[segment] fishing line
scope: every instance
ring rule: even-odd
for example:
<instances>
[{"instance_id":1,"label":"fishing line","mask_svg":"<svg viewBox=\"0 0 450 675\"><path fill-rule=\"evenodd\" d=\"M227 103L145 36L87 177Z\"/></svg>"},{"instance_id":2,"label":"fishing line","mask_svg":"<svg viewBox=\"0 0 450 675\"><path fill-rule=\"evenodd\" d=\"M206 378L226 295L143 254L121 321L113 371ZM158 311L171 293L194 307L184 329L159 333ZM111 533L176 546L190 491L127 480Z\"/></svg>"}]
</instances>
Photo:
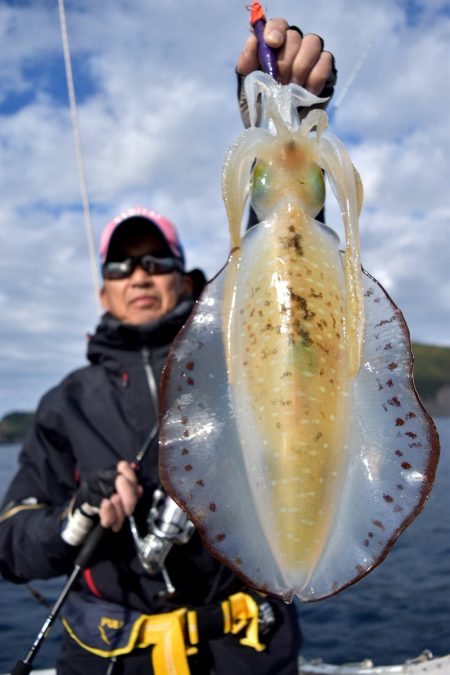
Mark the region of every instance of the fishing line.
<instances>
[{"instance_id":1,"label":"fishing line","mask_svg":"<svg viewBox=\"0 0 450 675\"><path fill-rule=\"evenodd\" d=\"M340 92L336 97L336 101L332 107L331 114L335 113L341 105L344 98L347 94L353 82L363 65L369 53L372 49L374 47L375 41L372 40L368 45L358 61L355 65L349 76L343 86Z\"/></svg>"},{"instance_id":2,"label":"fishing line","mask_svg":"<svg viewBox=\"0 0 450 675\"><path fill-rule=\"evenodd\" d=\"M58 0L60 27L64 58L72 124L75 146L75 152L83 210L92 279L96 298L97 307L100 311L100 300L99 302L101 284L97 262L92 222L89 203L80 129L78 118L77 107L72 70L70 50L64 4L64 0Z\"/></svg>"}]
</instances>

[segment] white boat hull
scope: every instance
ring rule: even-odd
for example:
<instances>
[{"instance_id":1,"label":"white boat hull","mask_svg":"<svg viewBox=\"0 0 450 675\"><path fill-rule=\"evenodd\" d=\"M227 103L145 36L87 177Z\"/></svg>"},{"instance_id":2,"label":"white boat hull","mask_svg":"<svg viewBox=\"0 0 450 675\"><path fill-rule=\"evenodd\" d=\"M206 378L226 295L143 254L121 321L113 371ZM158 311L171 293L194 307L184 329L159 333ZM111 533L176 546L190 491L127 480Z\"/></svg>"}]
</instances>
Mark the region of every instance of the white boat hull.
<instances>
[{"instance_id":1,"label":"white boat hull","mask_svg":"<svg viewBox=\"0 0 450 675\"><path fill-rule=\"evenodd\" d=\"M376 666L368 659L361 662L344 664L339 666L322 662L319 660L307 661L301 658L299 662L299 675L450 675L450 654L446 656L434 658L429 652L424 652L421 656L398 665L392 665ZM30 675L56 675L56 670L52 669L47 669L43 670L33 670Z\"/></svg>"},{"instance_id":2,"label":"white boat hull","mask_svg":"<svg viewBox=\"0 0 450 675\"><path fill-rule=\"evenodd\" d=\"M450 654L442 657L433 658L429 652L424 652L421 656L398 665L390 665L376 666L368 659L362 662L345 664L340 666L324 663L319 660L310 661L300 660L300 675L420 675L450 675Z\"/></svg>"}]
</instances>

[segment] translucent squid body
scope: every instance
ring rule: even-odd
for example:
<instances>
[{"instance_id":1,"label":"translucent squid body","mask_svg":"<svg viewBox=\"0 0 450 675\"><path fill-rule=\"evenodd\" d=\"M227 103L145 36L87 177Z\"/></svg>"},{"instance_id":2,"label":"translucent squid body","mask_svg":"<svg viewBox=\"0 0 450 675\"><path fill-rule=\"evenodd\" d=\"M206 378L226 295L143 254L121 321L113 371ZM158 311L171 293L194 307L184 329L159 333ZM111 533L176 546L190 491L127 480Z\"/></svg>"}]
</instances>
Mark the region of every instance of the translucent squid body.
<instances>
[{"instance_id":1,"label":"translucent squid body","mask_svg":"<svg viewBox=\"0 0 450 675\"><path fill-rule=\"evenodd\" d=\"M361 269L359 256L358 217L362 202L362 185L343 144L326 130L327 118L323 111L312 110L300 124L296 107L311 103L308 93L296 86L282 87L260 72L245 80L251 116L255 123L257 101L263 93L266 128L251 127L227 153L223 175L223 192L231 231L231 254L227 265L209 285L173 347L163 381L160 468L164 486L195 523L207 547L255 589L290 601L295 594L305 601L326 597L358 580L381 562L398 536L423 507L432 485L440 447L435 427L417 397L412 378L412 359L408 331L401 313L375 279ZM341 208L346 235L345 252L340 253L338 238L332 230L314 219L324 204L324 172L328 176ZM248 193L260 222L240 238L241 222Z\"/></svg>"}]
</instances>

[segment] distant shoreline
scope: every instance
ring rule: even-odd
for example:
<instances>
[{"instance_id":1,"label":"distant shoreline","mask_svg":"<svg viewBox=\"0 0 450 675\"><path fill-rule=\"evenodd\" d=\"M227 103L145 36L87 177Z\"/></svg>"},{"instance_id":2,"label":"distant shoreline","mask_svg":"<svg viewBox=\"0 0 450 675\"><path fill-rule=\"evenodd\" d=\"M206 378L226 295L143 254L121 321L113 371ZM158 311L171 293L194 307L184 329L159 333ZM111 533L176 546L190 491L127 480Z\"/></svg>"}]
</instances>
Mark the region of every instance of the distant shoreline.
<instances>
[{"instance_id":1,"label":"distant shoreline","mask_svg":"<svg viewBox=\"0 0 450 675\"><path fill-rule=\"evenodd\" d=\"M31 427L34 417L34 411L14 411L4 416L0 421L0 445L16 443L23 443Z\"/></svg>"},{"instance_id":2,"label":"distant shoreline","mask_svg":"<svg viewBox=\"0 0 450 675\"><path fill-rule=\"evenodd\" d=\"M441 396L437 396L433 401L422 401L424 408L432 418L450 418L450 386L443 389ZM2 425L5 418L0 421L0 446L4 446L16 444L23 444L26 438L31 422L30 418L34 417L34 413L24 412L11 413L19 417L23 416L24 420L23 422L26 426L23 433L5 434L2 433Z\"/></svg>"},{"instance_id":3,"label":"distant shoreline","mask_svg":"<svg viewBox=\"0 0 450 675\"><path fill-rule=\"evenodd\" d=\"M432 417L450 417L450 347L442 347L413 343L412 348L414 359L414 382L423 406ZM31 426L34 416L34 411L14 411L5 415L0 421L0 445L15 443L23 443Z\"/></svg>"}]
</instances>

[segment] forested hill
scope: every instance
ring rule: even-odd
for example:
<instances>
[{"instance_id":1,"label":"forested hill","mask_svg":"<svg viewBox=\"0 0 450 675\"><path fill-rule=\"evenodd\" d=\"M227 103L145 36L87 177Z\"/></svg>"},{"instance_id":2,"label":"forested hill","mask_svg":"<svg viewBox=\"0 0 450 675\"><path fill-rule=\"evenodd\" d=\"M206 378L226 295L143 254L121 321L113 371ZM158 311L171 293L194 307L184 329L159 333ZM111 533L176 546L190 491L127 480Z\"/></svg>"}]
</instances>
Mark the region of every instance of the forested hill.
<instances>
[{"instance_id":1,"label":"forested hill","mask_svg":"<svg viewBox=\"0 0 450 675\"><path fill-rule=\"evenodd\" d=\"M413 351L415 359L414 368L414 376L416 387L423 402L428 411L431 415L442 416L450 416L450 347L440 347L413 343Z\"/></svg>"},{"instance_id":2,"label":"forested hill","mask_svg":"<svg viewBox=\"0 0 450 675\"><path fill-rule=\"evenodd\" d=\"M416 387L425 406L432 416L450 416L450 347L439 347L414 343L413 348L415 359L414 372ZM33 418L34 412L15 411L5 415L0 422L0 444L23 442Z\"/></svg>"},{"instance_id":3,"label":"forested hill","mask_svg":"<svg viewBox=\"0 0 450 675\"><path fill-rule=\"evenodd\" d=\"M18 411L6 414L0 422L0 443L15 443L23 441L31 424L34 414L33 412L20 412Z\"/></svg>"}]
</instances>

